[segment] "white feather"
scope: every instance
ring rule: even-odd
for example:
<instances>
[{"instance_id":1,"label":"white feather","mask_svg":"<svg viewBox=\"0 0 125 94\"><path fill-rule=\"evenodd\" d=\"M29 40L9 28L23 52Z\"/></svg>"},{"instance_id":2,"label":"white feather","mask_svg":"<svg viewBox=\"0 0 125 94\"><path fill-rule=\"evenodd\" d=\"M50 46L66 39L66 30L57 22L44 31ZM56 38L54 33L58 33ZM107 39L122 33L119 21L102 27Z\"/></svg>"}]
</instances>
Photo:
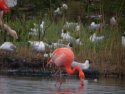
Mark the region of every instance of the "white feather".
<instances>
[{"instance_id":1,"label":"white feather","mask_svg":"<svg viewBox=\"0 0 125 94\"><path fill-rule=\"evenodd\" d=\"M45 45L43 41L28 41L32 47L34 51L39 52L44 52L45 50Z\"/></svg>"},{"instance_id":2,"label":"white feather","mask_svg":"<svg viewBox=\"0 0 125 94\"><path fill-rule=\"evenodd\" d=\"M17 0L5 0L5 1L8 6L9 7L13 7L17 5Z\"/></svg>"},{"instance_id":3,"label":"white feather","mask_svg":"<svg viewBox=\"0 0 125 94\"><path fill-rule=\"evenodd\" d=\"M89 69L90 66L89 61L90 60L86 60L84 63L76 62L78 61L73 61L71 65L72 67L79 66L84 70Z\"/></svg>"},{"instance_id":4,"label":"white feather","mask_svg":"<svg viewBox=\"0 0 125 94\"><path fill-rule=\"evenodd\" d=\"M1 50L10 51L15 51L16 49L16 47L13 43L9 42L4 42L0 47Z\"/></svg>"}]
</instances>

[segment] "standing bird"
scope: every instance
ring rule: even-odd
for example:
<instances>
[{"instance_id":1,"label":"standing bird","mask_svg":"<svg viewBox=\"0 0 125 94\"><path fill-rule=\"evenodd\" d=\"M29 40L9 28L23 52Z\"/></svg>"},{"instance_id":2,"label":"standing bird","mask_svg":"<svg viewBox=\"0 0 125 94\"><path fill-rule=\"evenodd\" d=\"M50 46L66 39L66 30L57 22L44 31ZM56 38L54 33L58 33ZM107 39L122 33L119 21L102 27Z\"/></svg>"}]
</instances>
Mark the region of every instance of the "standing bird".
<instances>
[{"instance_id":1,"label":"standing bird","mask_svg":"<svg viewBox=\"0 0 125 94\"><path fill-rule=\"evenodd\" d=\"M28 44L29 42L32 47L34 51L39 52L45 52L45 45L43 41L28 41Z\"/></svg>"},{"instance_id":2,"label":"standing bird","mask_svg":"<svg viewBox=\"0 0 125 94\"><path fill-rule=\"evenodd\" d=\"M102 41L103 39L104 41L105 36L97 36L95 32L94 34L90 36L90 41L94 43L97 43Z\"/></svg>"},{"instance_id":3,"label":"standing bird","mask_svg":"<svg viewBox=\"0 0 125 94\"><path fill-rule=\"evenodd\" d=\"M75 61L73 61L71 65L73 67L77 66L75 65L79 66L84 70L85 70L89 69L91 61L90 63L90 60L86 60L84 61L86 62L82 63Z\"/></svg>"},{"instance_id":4,"label":"standing bird","mask_svg":"<svg viewBox=\"0 0 125 94\"><path fill-rule=\"evenodd\" d=\"M80 38L79 36L75 38L77 39L75 41L77 45L83 45L83 43Z\"/></svg>"},{"instance_id":5,"label":"standing bird","mask_svg":"<svg viewBox=\"0 0 125 94\"><path fill-rule=\"evenodd\" d=\"M74 39L70 34L71 33L67 31L62 29L62 31L61 35L62 39L70 43L73 43Z\"/></svg>"},{"instance_id":6,"label":"standing bird","mask_svg":"<svg viewBox=\"0 0 125 94\"><path fill-rule=\"evenodd\" d=\"M84 85L83 80L85 77L85 76L82 70L79 66L74 66L73 70L72 68L71 70L71 65L74 59L74 55L73 51L69 48L57 48L52 54L51 58L48 63L49 64L50 64L54 63L56 66L62 68L60 67L65 67L67 73L70 74L74 74L76 70L77 71L79 72L79 77L81 81L81 86L83 86ZM61 81L60 84L61 86Z\"/></svg>"},{"instance_id":7,"label":"standing bird","mask_svg":"<svg viewBox=\"0 0 125 94\"><path fill-rule=\"evenodd\" d=\"M17 3L17 0L0 0L0 28L3 27L5 31L7 31L13 38L18 39L18 37L16 31L14 30L6 24L5 25L2 21L4 12L6 12L6 13L10 11L10 7L14 7Z\"/></svg>"},{"instance_id":8,"label":"standing bird","mask_svg":"<svg viewBox=\"0 0 125 94\"><path fill-rule=\"evenodd\" d=\"M4 42L0 47L0 49L5 51L12 52L16 50L16 47L13 43L9 42Z\"/></svg>"},{"instance_id":9,"label":"standing bird","mask_svg":"<svg viewBox=\"0 0 125 94\"><path fill-rule=\"evenodd\" d=\"M124 31L124 35L121 36L121 42L123 47L125 47L125 33Z\"/></svg>"},{"instance_id":10,"label":"standing bird","mask_svg":"<svg viewBox=\"0 0 125 94\"><path fill-rule=\"evenodd\" d=\"M90 30L98 30L100 29L105 25L101 23L99 24L94 23L96 22L91 22L90 26L89 27Z\"/></svg>"},{"instance_id":11,"label":"standing bird","mask_svg":"<svg viewBox=\"0 0 125 94\"><path fill-rule=\"evenodd\" d=\"M13 7L17 5L17 0L5 0L5 1L8 6L9 7Z\"/></svg>"},{"instance_id":12,"label":"standing bird","mask_svg":"<svg viewBox=\"0 0 125 94\"><path fill-rule=\"evenodd\" d=\"M44 32L44 26L45 22L43 20L40 25L40 29L43 34Z\"/></svg>"},{"instance_id":13,"label":"standing bird","mask_svg":"<svg viewBox=\"0 0 125 94\"><path fill-rule=\"evenodd\" d=\"M110 24L111 26L115 26L117 23L117 21L115 17L114 16L110 18Z\"/></svg>"}]
</instances>

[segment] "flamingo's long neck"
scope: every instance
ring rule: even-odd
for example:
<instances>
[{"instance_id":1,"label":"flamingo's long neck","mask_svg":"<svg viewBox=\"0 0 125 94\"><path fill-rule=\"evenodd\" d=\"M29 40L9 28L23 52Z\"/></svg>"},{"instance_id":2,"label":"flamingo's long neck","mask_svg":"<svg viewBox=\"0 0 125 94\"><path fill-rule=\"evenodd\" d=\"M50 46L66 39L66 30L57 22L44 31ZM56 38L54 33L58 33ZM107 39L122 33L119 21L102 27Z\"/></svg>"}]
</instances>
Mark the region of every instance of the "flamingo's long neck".
<instances>
[{"instance_id":1,"label":"flamingo's long neck","mask_svg":"<svg viewBox=\"0 0 125 94\"><path fill-rule=\"evenodd\" d=\"M70 66L66 66L66 70L68 74L74 74L77 70L79 73L79 77L81 81L81 85L83 85L83 80L85 77L84 73L80 67L79 66L75 66L72 70Z\"/></svg>"}]
</instances>

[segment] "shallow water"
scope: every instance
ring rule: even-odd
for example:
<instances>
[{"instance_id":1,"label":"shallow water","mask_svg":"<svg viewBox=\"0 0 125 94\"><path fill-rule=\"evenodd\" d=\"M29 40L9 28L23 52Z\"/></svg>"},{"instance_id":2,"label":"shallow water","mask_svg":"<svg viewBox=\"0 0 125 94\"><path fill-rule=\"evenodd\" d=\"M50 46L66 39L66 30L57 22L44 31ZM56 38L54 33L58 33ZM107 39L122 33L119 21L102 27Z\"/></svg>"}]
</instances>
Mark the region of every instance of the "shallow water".
<instances>
[{"instance_id":1,"label":"shallow water","mask_svg":"<svg viewBox=\"0 0 125 94\"><path fill-rule=\"evenodd\" d=\"M65 82L62 84L61 88L55 87L55 80L53 79L44 78L28 77L16 77L0 76L0 94L125 94L125 82L120 80L121 81L114 79L100 79L96 82L92 80L86 80L85 79L84 84L85 82L84 87L80 88L80 83L79 79L73 78L66 78Z\"/></svg>"}]
</instances>

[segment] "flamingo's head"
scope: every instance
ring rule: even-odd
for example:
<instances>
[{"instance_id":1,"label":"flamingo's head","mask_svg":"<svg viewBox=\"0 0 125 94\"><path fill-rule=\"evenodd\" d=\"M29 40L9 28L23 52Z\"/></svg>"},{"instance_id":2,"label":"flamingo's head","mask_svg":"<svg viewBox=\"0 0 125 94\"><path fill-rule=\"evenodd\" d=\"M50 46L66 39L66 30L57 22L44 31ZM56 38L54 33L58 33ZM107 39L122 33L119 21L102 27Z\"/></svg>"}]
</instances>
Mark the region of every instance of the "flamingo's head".
<instances>
[{"instance_id":1,"label":"flamingo's head","mask_svg":"<svg viewBox=\"0 0 125 94\"><path fill-rule=\"evenodd\" d=\"M81 86L85 85L84 84L84 81L85 75L81 70L79 73L79 77L81 81Z\"/></svg>"}]
</instances>

